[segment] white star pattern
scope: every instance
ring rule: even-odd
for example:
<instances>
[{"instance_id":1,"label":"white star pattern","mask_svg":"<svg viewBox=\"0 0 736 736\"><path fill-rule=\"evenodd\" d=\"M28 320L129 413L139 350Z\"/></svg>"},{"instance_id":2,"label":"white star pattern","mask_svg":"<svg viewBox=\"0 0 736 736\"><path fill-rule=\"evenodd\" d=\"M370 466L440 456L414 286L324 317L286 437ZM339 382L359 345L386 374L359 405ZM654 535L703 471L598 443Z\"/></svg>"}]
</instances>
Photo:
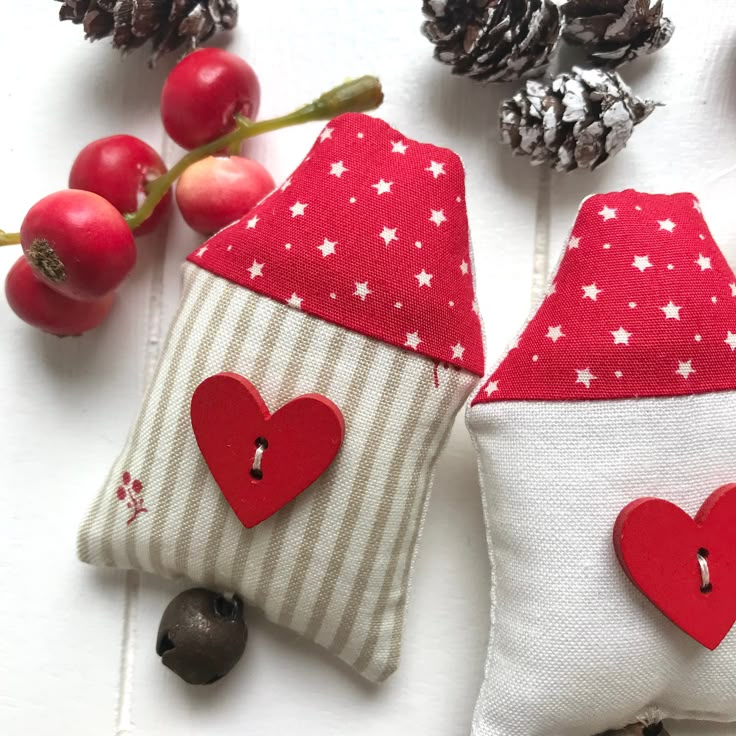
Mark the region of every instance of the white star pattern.
<instances>
[{"instance_id":1,"label":"white star pattern","mask_svg":"<svg viewBox=\"0 0 736 736\"><path fill-rule=\"evenodd\" d=\"M297 201L290 209L292 214L292 218L299 216L303 216L305 214L305 210L308 205Z\"/></svg>"},{"instance_id":2,"label":"white star pattern","mask_svg":"<svg viewBox=\"0 0 736 736\"><path fill-rule=\"evenodd\" d=\"M294 292L288 300L287 299L287 304L292 307L299 309L301 309L303 298L301 298Z\"/></svg>"},{"instance_id":3,"label":"white star pattern","mask_svg":"<svg viewBox=\"0 0 736 736\"><path fill-rule=\"evenodd\" d=\"M364 282L355 282L355 288L354 296L358 296L362 301L366 300L367 296L373 293L368 286L368 281Z\"/></svg>"},{"instance_id":4,"label":"white star pattern","mask_svg":"<svg viewBox=\"0 0 736 736\"><path fill-rule=\"evenodd\" d=\"M393 241L398 240L397 233L397 228L389 228L385 226L379 236L384 240L386 247Z\"/></svg>"},{"instance_id":5,"label":"white star pattern","mask_svg":"<svg viewBox=\"0 0 736 736\"><path fill-rule=\"evenodd\" d=\"M710 270L712 269L711 263L711 259L709 257L705 257L703 254L699 254L699 258L694 262L700 267L701 271Z\"/></svg>"},{"instance_id":6,"label":"white star pattern","mask_svg":"<svg viewBox=\"0 0 736 736\"><path fill-rule=\"evenodd\" d=\"M702 208L698 200L694 198L693 203L693 207L698 213L702 214Z\"/></svg>"},{"instance_id":7,"label":"white star pattern","mask_svg":"<svg viewBox=\"0 0 736 736\"><path fill-rule=\"evenodd\" d=\"M265 264L259 263L254 259L251 267L247 270L249 271L251 280L259 276L263 277L263 268Z\"/></svg>"},{"instance_id":8,"label":"white star pattern","mask_svg":"<svg viewBox=\"0 0 736 736\"><path fill-rule=\"evenodd\" d=\"M245 215L239 225L240 238L227 233L191 248L190 261L275 299L283 306L323 319L407 352L425 355L438 362L440 388L451 376L444 377L442 366L452 364L480 377L483 371L482 338L478 316L474 312L474 267L468 246L464 191L454 153L409 139L372 117L346 116L312 132L318 142L289 178L283 175L272 198ZM429 384L433 384L432 367L429 363Z\"/></svg>"},{"instance_id":9,"label":"white star pattern","mask_svg":"<svg viewBox=\"0 0 736 736\"><path fill-rule=\"evenodd\" d=\"M444 169L444 164L435 161L431 161L430 166L425 169L425 171L431 172L434 178L437 179L441 175L447 174Z\"/></svg>"},{"instance_id":10,"label":"white star pattern","mask_svg":"<svg viewBox=\"0 0 736 736\"><path fill-rule=\"evenodd\" d=\"M383 178L377 183L371 186L376 189L378 195L386 193L391 193L391 188L394 182L386 182Z\"/></svg>"},{"instance_id":11,"label":"white star pattern","mask_svg":"<svg viewBox=\"0 0 736 736\"><path fill-rule=\"evenodd\" d=\"M682 308L681 306L677 306L671 301L665 306L659 309L664 312L666 319L671 319L680 320L680 311Z\"/></svg>"},{"instance_id":12,"label":"white star pattern","mask_svg":"<svg viewBox=\"0 0 736 736\"><path fill-rule=\"evenodd\" d=\"M632 266L638 269L643 273L647 268L651 268L654 266L650 261L648 256L635 256L633 261Z\"/></svg>"},{"instance_id":13,"label":"white star pattern","mask_svg":"<svg viewBox=\"0 0 736 736\"><path fill-rule=\"evenodd\" d=\"M428 274L424 269L414 277L418 280L419 287L426 286L431 287L431 279L433 278L433 274Z\"/></svg>"},{"instance_id":14,"label":"white star pattern","mask_svg":"<svg viewBox=\"0 0 736 736\"><path fill-rule=\"evenodd\" d=\"M556 343L561 338L565 337L565 334L563 333L561 325L556 326L549 326L547 334L544 336Z\"/></svg>"},{"instance_id":15,"label":"white star pattern","mask_svg":"<svg viewBox=\"0 0 736 736\"><path fill-rule=\"evenodd\" d=\"M196 252L197 257L202 258L204 254L208 251L208 247L209 246L205 245L198 249L197 254Z\"/></svg>"},{"instance_id":16,"label":"white star pattern","mask_svg":"<svg viewBox=\"0 0 736 736\"><path fill-rule=\"evenodd\" d=\"M692 366L692 362L693 361L689 360L684 362L680 361L678 369L676 373L682 376L686 381L691 374L696 372Z\"/></svg>"},{"instance_id":17,"label":"white star pattern","mask_svg":"<svg viewBox=\"0 0 736 736\"><path fill-rule=\"evenodd\" d=\"M406 333L406 341L404 345L413 349L413 350L417 350L418 346L422 341L419 336L417 331L410 333Z\"/></svg>"},{"instance_id":18,"label":"white star pattern","mask_svg":"<svg viewBox=\"0 0 736 736\"><path fill-rule=\"evenodd\" d=\"M323 244L317 247L322 253L323 257L326 257L335 253L335 246L337 245L337 241L333 242L325 238Z\"/></svg>"},{"instance_id":19,"label":"white star pattern","mask_svg":"<svg viewBox=\"0 0 736 736\"><path fill-rule=\"evenodd\" d=\"M736 358L736 278L729 272L698 211L697 201L685 195L641 195L625 192L595 198L583 207L580 217L569 232L557 277L558 294L539 306L531 322L524 328L519 350L508 353L491 377L503 387L487 399L483 390L474 401L621 398L688 395L694 392L728 390L736 387L734 369ZM436 274L435 289L441 288L443 275L433 261L420 264ZM638 198L643 206L640 215L633 211ZM615 222L606 209L617 209ZM452 221L455 212L445 209Z\"/></svg>"},{"instance_id":20,"label":"white star pattern","mask_svg":"<svg viewBox=\"0 0 736 736\"><path fill-rule=\"evenodd\" d=\"M485 392L487 396L491 395L495 392L499 390L499 381L490 381L485 388Z\"/></svg>"},{"instance_id":21,"label":"white star pattern","mask_svg":"<svg viewBox=\"0 0 736 736\"><path fill-rule=\"evenodd\" d=\"M609 206L604 206L602 210L598 214L602 217L604 221L608 221L612 219L616 219L617 215L617 209L608 207Z\"/></svg>"},{"instance_id":22,"label":"white star pattern","mask_svg":"<svg viewBox=\"0 0 736 736\"><path fill-rule=\"evenodd\" d=\"M617 344L629 345L629 339L633 333L628 332L622 327L615 331L610 331L614 339L614 344L619 345Z\"/></svg>"},{"instance_id":23,"label":"white star pattern","mask_svg":"<svg viewBox=\"0 0 736 736\"><path fill-rule=\"evenodd\" d=\"M587 298L593 301L597 301L597 296L603 291L597 287L596 283L586 286L581 287L584 293L583 295L583 299Z\"/></svg>"},{"instance_id":24,"label":"white star pattern","mask_svg":"<svg viewBox=\"0 0 736 736\"><path fill-rule=\"evenodd\" d=\"M590 385L593 380L597 380L597 377L591 372L589 368L583 369L576 369L577 376L576 383L579 383L585 385L586 389L590 389Z\"/></svg>"},{"instance_id":25,"label":"white star pattern","mask_svg":"<svg viewBox=\"0 0 736 736\"><path fill-rule=\"evenodd\" d=\"M330 174L336 176L337 178L341 178L342 174L350 170L344 166L344 162L342 160L331 164L331 169Z\"/></svg>"},{"instance_id":26,"label":"white star pattern","mask_svg":"<svg viewBox=\"0 0 736 736\"><path fill-rule=\"evenodd\" d=\"M432 213L429 219L437 225L438 227L447 220L443 210L431 210Z\"/></svg>"}]
</instances>

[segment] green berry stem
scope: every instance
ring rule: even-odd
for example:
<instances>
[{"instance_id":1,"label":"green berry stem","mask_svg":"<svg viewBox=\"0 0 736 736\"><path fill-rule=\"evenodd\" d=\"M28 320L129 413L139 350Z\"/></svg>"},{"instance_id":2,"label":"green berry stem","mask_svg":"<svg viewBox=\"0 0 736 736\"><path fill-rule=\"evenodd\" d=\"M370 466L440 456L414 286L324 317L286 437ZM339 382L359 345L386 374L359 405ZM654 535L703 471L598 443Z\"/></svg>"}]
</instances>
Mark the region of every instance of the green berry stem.
<instances>
[{"instance_id":1,"label":"green berry stem","mask_svg":"<svg viewBox=\"0 0 736 736\"><path fill-rule=\"evenodd\" d=\"M7 233L1 230L0 231L0 246L20 244L20 233Z\"/></svg>"},{"instance_id":2,"label":"green berry stem","mask_svg":"<svg viewBox=\"0 0 736 736\"><path fill-rule=\"evenodd\" d=\"M215 140L191 151L182 158L165 174L150 183L148 187L148 196L136 212L125 215L125 219L132 230L136 229L150 216L172 186L188 167L201 160L222 150L227 150L239 145L245 140L261 134L314 121L329 120L345 112L363 112L377 108L384 101L380 82L376 77L365 76L358 79L347 82L327 92L313 102L287 115L267 120L255 122L236 114L236 129Z\"/></svg>"},{"instance_id":3,"label":"green berry stem","mask_svg":"<svg viewBox=\"0 0 736 736\"><path fill-rule=\"evenodd\" d=\"M187 153L166 173L148 184L148 195L137 211L123 216L133 231L147 220L172 186L188 167L209 156L224 150L238 150L243 141L261 134L313 121L330 120L339 115L348 112L367 112L380 106L384 100L380 81L374 76L364 76L340 85L327 92L312 102L287 115L267 120L255 122L236 114L236 126L233 131ZM20 233L6 233L0 229L0 246L20 244Z\"/></svg>"}]
</instances>

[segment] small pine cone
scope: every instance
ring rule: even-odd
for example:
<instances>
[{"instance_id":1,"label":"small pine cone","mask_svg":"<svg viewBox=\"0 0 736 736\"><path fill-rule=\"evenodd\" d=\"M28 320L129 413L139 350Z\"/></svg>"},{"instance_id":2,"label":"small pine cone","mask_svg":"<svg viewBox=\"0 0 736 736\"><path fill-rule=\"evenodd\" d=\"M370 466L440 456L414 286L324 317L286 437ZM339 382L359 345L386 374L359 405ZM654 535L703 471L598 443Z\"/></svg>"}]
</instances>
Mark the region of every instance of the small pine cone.
<instances>
[{"instance_id":1,"label":"small pine cone","mask_svg":"<svg viewBox=\"0 0 736 736\"><path fill-rule=\"evenodd\" d=\"M579 168L594 169L624 148L633 131L633 127L645 119L656 107L657 103L635 97L617 73L600 69L586 69L574 66L572 73L559 74L549 85L529 79L524 88L513 97L502 102L500 113L501 140L512 147L514 154L530 156L532 165L546 164L564 173Z\"/></svg>"},{"instance_id":2,"label":"small pine cone","mask_svg":"<svg viewBox=\"0 0 736 736\"><path fill-rule=\"evenodd\" d=\"M236 25L238 15L237 0L56 0L63 3L60 13L60 20L70 20L75 24L82 24L88 39L97 40L112 36L113 47L126 51L139 47L151 40L153 48L149 66L154 66L159 57L183 46L188 50L194 48L208 39L218 30L230 30Z\"/></svg>"},{"instance_id":3,"label":"small pine cone","mask_svg":"<svg viewBox=\"0 0 736 736\"><path fill-rule=\"evenodd\" d=\"M559 10L552 0L423 0L423 11L426 19L422 26L422 32L435 46L434 55L436 59L451 66L454 74L465 75L482 82L503 82L542 76L559 39L560 25Z\"/></svg>"},{"instance_id":4,"label":"small pine cone","mask_svg":"<svg viewBox=\"0 0 736 736\"><path fill-rule=\"evenodd\" d=\"M584 46L593 62L601 66L613 68L641 56L652 54L666 45L673 35L675 28L671 20L663 16L662 0L657 0L652 6L650 0L570 0L561 7L564 20L563 37L570 43Z\"/></svg>"},{"instance_id":5,"label":"small pine cone","mask_svg":"<svg viewBox=\"0 0 736 736\"><path fill-rule=\"evenodd\" d=\"M655 724L645 725L640 723L630 725L622 729L608 731L602 734L598 734L598 736L669 736L669 734L661 722Z\"/></svg>"}]
</instances>

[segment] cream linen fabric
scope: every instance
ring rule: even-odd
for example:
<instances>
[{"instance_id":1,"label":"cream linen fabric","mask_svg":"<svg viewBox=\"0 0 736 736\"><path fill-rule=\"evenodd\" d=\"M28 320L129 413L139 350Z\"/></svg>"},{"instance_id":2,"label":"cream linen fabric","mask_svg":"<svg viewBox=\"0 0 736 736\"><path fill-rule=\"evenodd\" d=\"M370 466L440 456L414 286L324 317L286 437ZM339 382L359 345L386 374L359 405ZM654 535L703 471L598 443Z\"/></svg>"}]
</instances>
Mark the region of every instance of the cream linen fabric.
<instances>
[{"instance_id":1,"label":"cream linen fabric","mask_svg":"<svg viewBox=\"0 0 736 736\"><path fill-rule=\"evenodd\" d=\"M732 631L714 653L707 650L671 623L629 582L615 557L611 534L618 514L628 502L646 495L671 500L693 516L714 489L736 480L736 392L726 392L681 397L606 401L506 401L472 406L466 414L478 454L492 566L491 633L484 682L474 717L473 736L587 736L625 725L658 708L664 717L726 721L736 719L736 631Z\"/></svg>"},{"instance_id":2,"label":"cream linen fabric","mask_svg":"<svg viewBox=\"0 0 736 736\"><path fill-rule=\"evenodd\" d=\"M144 570L166 576L183 576L210 588L238 592L271 619L319 643L375 682L387 678L397 667L410 573L438 453L444 445L454 417L476 382L475 376L354 333L230 283L191 264L184 265L184 296L161 360L129 439L82 525L78 542L79 558L92 564ZM192 392L203 379L222 370L243 374L259 389L271 412L299 394L318 391L338 404L347 422L344 444L334 463L310 488L268 520L249 531L242 526L220 492L198 450L190 425L189 408ZM142 481L146 512L127 525L128 511L115 495L124 470Z\"/></svg>"}]
</instances>

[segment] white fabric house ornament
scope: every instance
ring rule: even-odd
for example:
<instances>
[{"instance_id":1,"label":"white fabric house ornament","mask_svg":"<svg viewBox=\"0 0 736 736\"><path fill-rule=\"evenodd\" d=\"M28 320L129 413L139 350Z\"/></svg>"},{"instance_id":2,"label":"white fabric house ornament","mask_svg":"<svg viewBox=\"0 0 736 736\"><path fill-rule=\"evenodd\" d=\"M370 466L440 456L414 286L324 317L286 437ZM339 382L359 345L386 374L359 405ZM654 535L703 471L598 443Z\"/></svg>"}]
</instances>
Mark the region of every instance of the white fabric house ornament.
<instances>
[{"instance_id":1,"label":"white fabric house ornament","mask_svg":"<svg viewBox=\"0 0 736 736\"><path fill-rule=\"evenodd\" d=\"M662 718L736 721L736 494L736 387L736 279L710 234L693 195L653 195L629 191L592 196L583 203L548 294L499 365L490 372L468 410L467 419L477 450L486 511L492 571L491 631L485 677L474 718L473 736L587 736L641 722L636 733L660 734Z\"/></svg>"},{"instance_id":2,"label":"white fabric house ornament","mask_svg":"<svg viewBox=\"0 0 736 736\"><path fill-rule=\"evenodd\" d=\"M266 616L328 649L370 680L382 681L397 667L410 575L436 462L456 415L483 371L482 341L474 297L462 163L452 151L408 139L379 119L349 113L329 123L292 177L240 222L220 232L192 254L183 268L184 294L159 365L127 443L80 528L78 548L82 561L185 578L216 590L237 592Z\"/></svg>"}]
</instances>

